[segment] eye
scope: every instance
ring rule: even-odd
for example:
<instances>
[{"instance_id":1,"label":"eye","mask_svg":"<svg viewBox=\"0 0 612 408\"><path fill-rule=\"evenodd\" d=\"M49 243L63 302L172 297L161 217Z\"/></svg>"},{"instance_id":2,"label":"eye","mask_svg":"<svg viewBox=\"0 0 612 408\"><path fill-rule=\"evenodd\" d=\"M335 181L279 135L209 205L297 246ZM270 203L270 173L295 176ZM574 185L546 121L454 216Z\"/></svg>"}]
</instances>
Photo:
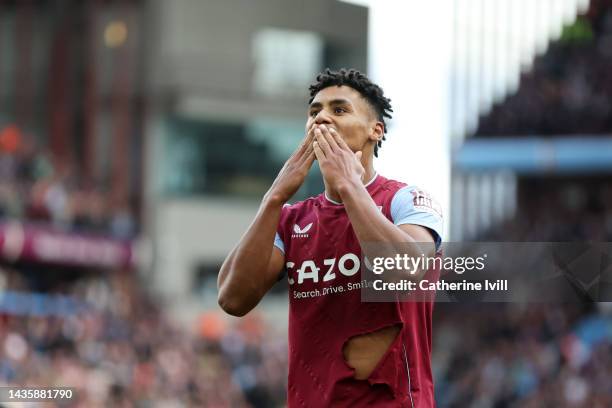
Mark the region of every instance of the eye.
<instances>
[{"instance_id":1,"label":"eye","mask_svg":"<svg viewBox=\"0 0 612 408\"><path fill-rule=\"evenodd\" d=\"M339 107L335 107L334 109L334 113L338 114L339 113L343 113L347 111L343 108Z\"/></svg>"},{"instance_id":2,"label":"eye","mask_svg":"<svg viewBox=\"0 0 612 408\"><path fill-rule=\"evenodd\" d=\"M310 111L309 116L312 117L316 116L318 113L318 111Z\"/></svg>"}]
</instances>

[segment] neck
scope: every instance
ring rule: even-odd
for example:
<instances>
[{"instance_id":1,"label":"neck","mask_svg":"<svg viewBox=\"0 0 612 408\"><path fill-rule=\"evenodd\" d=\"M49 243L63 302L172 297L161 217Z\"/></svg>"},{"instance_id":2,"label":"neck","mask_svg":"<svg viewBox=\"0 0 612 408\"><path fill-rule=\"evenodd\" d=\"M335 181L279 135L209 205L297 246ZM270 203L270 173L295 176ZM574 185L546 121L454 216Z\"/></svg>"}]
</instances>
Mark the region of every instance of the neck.
<instances>
[{"instance_id":1,"label":"neck","mask_svg":"<svg viewBox=\"0 0 612 408\"><path fill-rule=\"evenodd\" d=\"M373 166L372 160L362 160L362 164L365 170L364 174L361 180L364 185L368 183L372 180L376 173ZM342 202L341 198L338 192L334 189L332 189L324 179L325 189L325 193L328 198L338 203Z\"/></svg>"}]
</instances>

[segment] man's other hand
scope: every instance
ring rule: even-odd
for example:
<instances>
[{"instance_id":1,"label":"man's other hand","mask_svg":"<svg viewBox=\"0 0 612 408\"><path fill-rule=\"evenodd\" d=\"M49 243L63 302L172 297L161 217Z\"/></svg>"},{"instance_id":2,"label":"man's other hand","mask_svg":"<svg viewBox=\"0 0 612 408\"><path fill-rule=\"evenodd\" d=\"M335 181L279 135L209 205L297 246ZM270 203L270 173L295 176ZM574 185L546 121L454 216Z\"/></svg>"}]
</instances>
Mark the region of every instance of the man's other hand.
<instances>
[{"instance_id":1,"label":"man's other hand","mask_svg":"<svg viewBox=\"0 0 612 408\"><path fill-rule=\"evenodd\" d=\"M289 158L280 171L272 185L266 194L267 198L284 204L294 195L303 183L314 161L315 157L313 148L314 134L314 127L311 127L303 141Z\"/></svg>"}]
</instances>

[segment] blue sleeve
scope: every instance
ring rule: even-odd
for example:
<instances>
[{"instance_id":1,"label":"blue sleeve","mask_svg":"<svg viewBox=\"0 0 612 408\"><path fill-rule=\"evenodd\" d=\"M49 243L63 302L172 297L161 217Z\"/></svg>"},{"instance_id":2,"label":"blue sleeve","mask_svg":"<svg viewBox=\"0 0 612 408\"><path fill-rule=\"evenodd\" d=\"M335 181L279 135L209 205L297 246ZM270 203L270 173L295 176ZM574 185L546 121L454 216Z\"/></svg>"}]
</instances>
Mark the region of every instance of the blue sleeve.
<instances>
[{"instance_id":1,"label":"blue sleeve","mask_svg":"<svg viewBox=\"0 0 612 408\"><path fill-rule=\"evenodd\" d=\"M397 191L392 200L390 209L392 220L395 225L412 224L419 225L428 228L433 234L437 250L442 242L443 220L441 209L438 203L425 192L419 189L415 186L406 186Z\"/></svg>"},{"instance_id":2,"label":"blue sleeve","mask_svg":"<svg viewBox=\"0 0 612 408\"><path fill-rule=\"evenodd\" d=\"M280 249L283 253L284 255L285 251L285 247L283 242L280 236L277 231L275 236L274 245L275 246Z\"/></svg>"},{"instance_id":3,"label":"blue sleeve","mask_svg":"<svg viewBox=\"0 0 612 408\"><path fill-rule=\"evenodd\" d=\"M276 246L284 255L285 253L285 246L283 241L280 235L277 230L274 241L274 246ZM281 213L281 218L285 211L287 211L290 206L290 204L286 203L282 206Z\"/></svg>"}]
</instances>

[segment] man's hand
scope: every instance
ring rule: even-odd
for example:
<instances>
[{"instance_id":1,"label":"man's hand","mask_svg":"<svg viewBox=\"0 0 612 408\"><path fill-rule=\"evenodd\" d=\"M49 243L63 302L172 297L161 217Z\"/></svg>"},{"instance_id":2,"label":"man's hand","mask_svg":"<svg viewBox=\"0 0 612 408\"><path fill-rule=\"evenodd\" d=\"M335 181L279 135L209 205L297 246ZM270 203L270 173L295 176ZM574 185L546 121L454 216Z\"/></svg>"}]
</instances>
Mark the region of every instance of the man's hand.
<instances>
[{"instance_id":1,"label":"man's hand","mask_svg":"<svg viewBox=\"0 0 612 408\"><path fill-rule=\"evenodd\" d=\"M313 149L320 166L321 172L328 186L333 190L337 191L347 184L354 183L361 184L365 171L361 161L362 152L360 151L353 153L346 143L342 138L335 130L324 125L320 125L315 128L314 133L316 141L313 142Z\"/></svg>"},{"instance_id":2,"label":"man's hand","mask_svg":"<svg viewBox=\"0 0 612 408\"><path fill-rule=\"evenodd\" d=\"M285 203L294 195L303 183L314 161L315 156L312 144L314 140L314 126L308 132L305 138L293 154L288 159L280 171L266 195L269 199Z\"/></svg>"}]
</instances>

